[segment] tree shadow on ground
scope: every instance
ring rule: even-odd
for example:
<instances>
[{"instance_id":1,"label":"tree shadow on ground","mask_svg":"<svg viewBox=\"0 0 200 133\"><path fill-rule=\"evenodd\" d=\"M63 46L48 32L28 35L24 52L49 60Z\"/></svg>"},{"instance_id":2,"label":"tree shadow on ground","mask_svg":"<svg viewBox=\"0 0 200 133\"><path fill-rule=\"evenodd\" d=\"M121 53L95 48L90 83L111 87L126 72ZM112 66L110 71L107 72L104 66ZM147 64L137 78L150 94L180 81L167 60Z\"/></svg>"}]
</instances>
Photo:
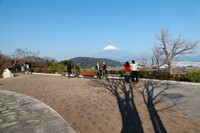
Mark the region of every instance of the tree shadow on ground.
<instances>
[{"instance_id":1,"label":"tree shadow on ground","mask_svg":"<svg viewBox=\"0 0 200 133\"><path fill-rule=\"evenodd\" d=\"M158 113L159 111L163 111L172 107L176 105L176 103L175 103L172 105L162 109L158 110L156 110L155 106L158 104L163 102L163 94L166 90L170 88L168 83L162 84L158 82L148 81L144 81L142 86L140 90L138 89L141 94L142 94L143 100L148 110L150 117L155 133L167 133L167 130L165 128L164 124L163 124L161 119Z\"/></svg>"},{"instance_id":2,"label":"tree shadow on ground","mask_svg":"<svg viewBox=\"0 0 200 133\"><path fill-rule=\"evenodd\" d=\"M163 111L169 109L177 104L176 103L175 101L172 105L166 107L159 110L156 110L155 106L164 101L167 102L165 98L165 100L163 100L165 93L165 91L173 87L168 84L169 83L162 83L151 81L144 81L140 86L134 83L127 84L123 81L121 80L117 80L109 79L111 80L107 80L107 82L99 82L97 79L96 82L100 83L106 87L106 89L110 91L115 97L117 101L122 120L122 128L121 133L142 133L144 132L141 119L140 118L134 99L134 91L139 91L142 95L143 100L148 110L151 122L154 129L155 133L167 133L167 131L158 113L159 111Z\"/></svg>"},{"instance_id":3,"label":"tree shadow on ground","mask_svg":"<svg viewBox=\"0 0 200 133\"><path fill-rule=\"evenodd\" d=\"M124 81L118 80L107 80L107 81L104 85L116 98L121 116L122 120L122 128L121 133L144 133L141 120L136 107L134 100L133 89L135 89L135 84L130 84L127 86Z\"/></svg>"}]
</instances>

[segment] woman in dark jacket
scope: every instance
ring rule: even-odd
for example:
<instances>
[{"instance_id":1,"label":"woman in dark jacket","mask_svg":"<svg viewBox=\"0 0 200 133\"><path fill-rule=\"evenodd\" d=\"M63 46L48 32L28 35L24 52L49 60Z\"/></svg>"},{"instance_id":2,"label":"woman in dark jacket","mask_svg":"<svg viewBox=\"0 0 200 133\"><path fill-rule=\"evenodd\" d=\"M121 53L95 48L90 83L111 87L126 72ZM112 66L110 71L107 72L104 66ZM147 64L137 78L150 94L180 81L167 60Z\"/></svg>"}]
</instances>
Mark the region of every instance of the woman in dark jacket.
<instances>
[{"instance_id":1,"label":"woman in dark jacket","mask_svg":"<svg viewBox=\"0 0 200 133\"><path fill-rule=\"evenodd\" d=\"M72 67L70 63L67 67L68 77L69 79L70 77L70 76L72 72L72 69L71 71Z\"/></svg>"},{"instance_id":2,"label":"woman in dark jacket","mask_svg":"<svg viewBox=\"0 0 200 133\"><path fill-rule=\"evenodd\" d=\"M106 68L106 63L104 61L101 67L102 71L102 78L105 78Z\"/></svg>"}]
</instances>

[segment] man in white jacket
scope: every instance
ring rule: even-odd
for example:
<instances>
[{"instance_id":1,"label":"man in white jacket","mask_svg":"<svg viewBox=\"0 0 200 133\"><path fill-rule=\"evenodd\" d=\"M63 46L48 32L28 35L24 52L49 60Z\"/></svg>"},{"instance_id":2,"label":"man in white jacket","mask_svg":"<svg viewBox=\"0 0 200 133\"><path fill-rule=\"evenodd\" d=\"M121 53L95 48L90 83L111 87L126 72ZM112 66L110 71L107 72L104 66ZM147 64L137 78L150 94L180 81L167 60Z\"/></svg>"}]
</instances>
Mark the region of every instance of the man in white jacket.
<instances>
[{"instance_id":1,"label":"man in white jacket","mask_svg":"<svg viewBox=\"0 0 200 133\"><path fill-rule=\"evenodd\" d=\"M131 72L131 76L133 83L134 81L138 82L138 69L137 68L138 64L133 60L132 61L130 64L132 73Z\"/></svg>"}]
</instances>

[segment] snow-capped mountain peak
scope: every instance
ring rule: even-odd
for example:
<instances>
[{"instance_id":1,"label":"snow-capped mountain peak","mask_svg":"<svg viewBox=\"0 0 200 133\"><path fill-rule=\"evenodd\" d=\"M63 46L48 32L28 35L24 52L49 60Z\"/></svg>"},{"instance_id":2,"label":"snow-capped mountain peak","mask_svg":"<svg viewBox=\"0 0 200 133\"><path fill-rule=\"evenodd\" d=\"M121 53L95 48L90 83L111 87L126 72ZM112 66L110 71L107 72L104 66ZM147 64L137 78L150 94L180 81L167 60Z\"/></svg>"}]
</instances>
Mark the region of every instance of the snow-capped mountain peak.
<instances>
[{"instance_id":1,"label":"snow-capped mountain peak","mask_svg":"<svg viewBox=\"0 0 200 133\"><path fill-rule=\"evenodd\" d=\"M116 47L111 45L110 45L106 46L106 47L102 49L102 51L111 50L118 50L120 49Z\"/></svg>"},{"instance_id":2,"label":"snow-capped mountain peak","mask_svg":"<svg viewBox=\"0 0 200 133\"><path fill-rule=\"evenodd\" d=\"M122 62L129 61L135 59L137 57L136 54L131 53L133 52L127 52L129 51L122 50L114 46L110 45L107 46L100 51L91 55L91 57L100 58L105 58L114 60Z\"/></svg>"}]
</instances>

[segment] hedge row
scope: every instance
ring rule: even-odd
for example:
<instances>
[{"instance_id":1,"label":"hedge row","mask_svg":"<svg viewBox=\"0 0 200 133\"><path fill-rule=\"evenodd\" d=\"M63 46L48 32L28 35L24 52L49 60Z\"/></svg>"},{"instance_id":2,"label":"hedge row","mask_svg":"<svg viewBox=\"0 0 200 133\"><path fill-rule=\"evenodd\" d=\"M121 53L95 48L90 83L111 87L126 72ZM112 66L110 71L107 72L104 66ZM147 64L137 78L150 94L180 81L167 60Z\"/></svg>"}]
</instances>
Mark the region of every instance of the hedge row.
<instances>
[{"instance_id":1,"label":"hedge row","mask_svg":"<svg viewBox=\"0 0 200 133\"><path fill-rule=\"evenodd\" d=\"M170 75L170 73L168 72L152 71L140 71L139 73L139 77L142 78L155 79L168 80L183 81L195 82L199 82L200 84L200 70L194 70L196 71L192 71L185 74L187 75L178 76L180 75Z\"/></svg>"},{"instance_id":2,"label":"hedge row","mask_svg":"<svg viewBox=\"0 0 200 133\"><path fill-rule=\"evenodd\" d=\"M169 72L165 72L155 71L140 71L139 74L140 79L141 78L156 79L166 80L170 80L172 77Z\"/></svg>"},{"instance_id":3,"label":"hedge row","mask_svg":"<svg viewBox=\"0 0 200 133\"><path fill-rule=\"evenodd\" d=\"M148 71L143 70L139 71L139 77L142 78L155 79L168 80L181 81L196 82L200 83L200 70L196 70L186 73L186 75L170 75L170 73L169 72L153 71ZM121 74L121 76L124 76L124 70L117 71L111 70L112 71L108 71L107 73L114 74Z\"/></svg>"},{"instance_id":4,"label":"hedge row","mask_svg":"<svg viewBox=\"0 0 200 133\"><path fill-rule=\"evenodd\" d=\"M45 68L35 68L31 69L32 72L41 73L60 73L60 74L64 72L67 72L67 66L71 66L72 67L72 71L75 73L78 73L80 70L77 66L72 63L73 62L68 61L64 60L66 61L62 61L59 63L51 63L51 65L49 67Z\"/></svg>"},{"instance_id":5,"label":"hedge row","mask_svg":"<svg viewBox=\"0 0 200 133\"><path fill-rule=\"evenodd\" d=\"M41 73L54 73L58 72L59 73L63 73L59 70L50 68L35 68L31 69L32 72Z\"/></svg>"},{"instance_id":6,"label":"hedge row","mask_svg":"<svg viewBox=\"0 0 200 133\"><path fill-rule=\"evenodd\" d=\"M189 72L185 75L180 76L174 75L170 75L170 73L169 72L153 71L149 71L141 70L143 71L139 71L139 78L157 79L166 80L184 81L195 82L199 82L200 84L200 70L197 70ZM57 73L61 73L64 71L61 69L45 68L33 68L32 71L34 72L41 73L39 72L48 73L54 73L59 72ZM109 74L121 74L119 75L124 76L124 72L126 72L123 70L107 70L106 73ZM96 74L98 73L94 70L92 69L88 69L86 70L81 70L83 71L87 71L94 72Z\"/></svg>"},{"instance_id":7,"label":"hedge row","mask_svg":"<svg viewBox=\"0 0 200 133\"><path fill-rule=\"evenodd\" d=\"M187 79L192 82L200 82L200 70L196 70L194 71L188 72L186 75Z\"/></svg>"}]
</instances>

